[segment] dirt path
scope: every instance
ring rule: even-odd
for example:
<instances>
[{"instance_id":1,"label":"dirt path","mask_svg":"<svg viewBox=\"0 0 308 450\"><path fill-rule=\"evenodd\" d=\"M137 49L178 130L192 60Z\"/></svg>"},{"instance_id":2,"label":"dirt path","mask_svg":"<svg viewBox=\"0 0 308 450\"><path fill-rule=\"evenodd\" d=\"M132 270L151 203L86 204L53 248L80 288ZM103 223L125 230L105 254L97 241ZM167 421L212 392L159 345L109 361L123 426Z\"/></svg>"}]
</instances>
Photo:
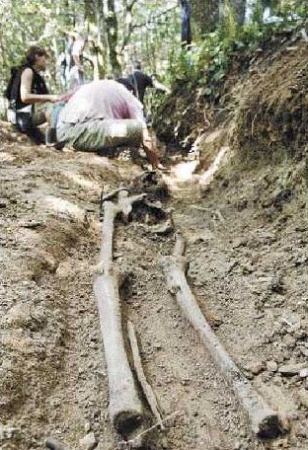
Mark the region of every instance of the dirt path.
<instances>
[{"instance_id":1,"label":"dirt path","mask_svg":"<svg viewBox=\"0 0 308 450\"><path fill-rule=\"evenodd\" d=\"M306 246L308 241L306 202L296 193L292 202L267 189L274 204L263 207L255 189L264 182L255 171L255 181L228 182L218 179L216 189L199 197L199 190L179 191L167 206L175 209L173 216L176 228L182 231L188 243L189 281L205 315L236 362L273 407L279 407L294 423L291 434L269 443L260 442L251 433L241 408L190 325L182 317L175 300L168 292L159 264L160 257L171 253L174 242L174 233L155 233L146 217L124 224L117 222L115 256L131 273L123 297L123 317L133 320L140 340L142 360L146 374L160 402L164 417L173 415L164 432L149 433L145 448L195 450L245 450L284 448L304 450L307 446L307 378L280 372L282 365L305 364L307 348L306 296L307 276ZM32 147L25 140L15 143L16 137L4 129L1 144L1 246L0 255L2 277L0 309L1 313L0 381L0 445L5 450L44 449L47 437L67 444L69 449L113 450L125 447L110 425L108 413L108 386L96 302L93 291L93 267L97 262L100 245L99 198L102 190L109 192L121 183L127 183L141 170L127 161L110 160L89 154L61 153L41 147ZM149 418L149 427L155 423Z\"/></svg>"}]
</instances>

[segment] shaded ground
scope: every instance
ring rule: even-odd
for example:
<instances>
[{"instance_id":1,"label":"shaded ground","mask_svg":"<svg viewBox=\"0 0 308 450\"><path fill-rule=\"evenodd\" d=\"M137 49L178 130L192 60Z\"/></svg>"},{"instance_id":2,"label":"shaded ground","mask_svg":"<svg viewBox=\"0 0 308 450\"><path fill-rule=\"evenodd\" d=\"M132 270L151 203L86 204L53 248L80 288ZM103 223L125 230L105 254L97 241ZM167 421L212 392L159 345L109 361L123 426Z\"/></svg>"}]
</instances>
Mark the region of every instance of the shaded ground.
<instances>
[{"instance_id":1,"label":"shaded ground","mask_svg":"<svg viewBox=\"0 0 308 450\"><path fill-rule=\"evenodd\" d=\"M259 145L243 147L235 145L243 134L243 112L252 99L247 96L235 117L224 130L202 133L190 160L177 165L174 153L172 173L164 178L173 195L165 206L173 209L174 229L167 232L164 219L155 227L147 214L126 224L117 221L115 248L115 259L129 269L130 275L123 296L123 316L133 320L140 340L144 369L161 405L164 417L172 416L163 432L149 433L146 448L189 450L248 450L281 448L305 450L308 446L308 394L307 371L308 342L307 303L308 264L307 169L304 139L296 141L297 146L291 156L279 139L266 155ZM108 415L108 386L96 304L93 292L93 275L100 248L99 202L101 191L108 192L141 173L141 168L120 157L113 160L91 154L59 152L41 147L34 147L1 123L0 139L1 177L0 211L1 216L0 385L0 446L5 450L43 449L45 439L49 436L67 444L70 449L114 450L125 447L112 428ZM244 413L195 333L183 317L173 297L168 293L159 263L161 256L172 252L176 230L180 230L187 241L188 279L203 312L233 359L273 408L278 409L291 425L289 433L271 442L258 441L251 433ZM291 68L301 64L303 53L288 53ZM268 70L274 75L282 63L274 58ZM219 153L221 158L216 164L221 170L208 172ZM269 91L264 90L261 96L266 99Z\"/></svg>"}]
</instances>

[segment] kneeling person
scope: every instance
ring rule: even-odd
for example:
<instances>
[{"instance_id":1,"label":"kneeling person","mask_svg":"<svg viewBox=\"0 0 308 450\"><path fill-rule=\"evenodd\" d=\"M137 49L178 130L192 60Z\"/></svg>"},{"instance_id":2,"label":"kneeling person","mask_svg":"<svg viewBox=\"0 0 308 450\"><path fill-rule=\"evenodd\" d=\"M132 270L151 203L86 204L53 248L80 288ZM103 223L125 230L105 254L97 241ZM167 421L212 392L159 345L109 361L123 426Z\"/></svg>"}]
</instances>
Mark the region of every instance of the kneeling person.
<instances>
[{"instance_id":1,"label":"kneeling person","mask_svg":"<svg viewBox=\"0 0 308 450\"><path fill-rule=\"evenodd\" d=\"M76 91L59 113L56 128L57 140L61 143L70 143L77 150L97 151L121 145L142 144L149 161L154 169L159 167L156 150L152 145L143 114L143 106L124 86L114 80L97 80L82 86Z\"/></svg>"}]
</instances>

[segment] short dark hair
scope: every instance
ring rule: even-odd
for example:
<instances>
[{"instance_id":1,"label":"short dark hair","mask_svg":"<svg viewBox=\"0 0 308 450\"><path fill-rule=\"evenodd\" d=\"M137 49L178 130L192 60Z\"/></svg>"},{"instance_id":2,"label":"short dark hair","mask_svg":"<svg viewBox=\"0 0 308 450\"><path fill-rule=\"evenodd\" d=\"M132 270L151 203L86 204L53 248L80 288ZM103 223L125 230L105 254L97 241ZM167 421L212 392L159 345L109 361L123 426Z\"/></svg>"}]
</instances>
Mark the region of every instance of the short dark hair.
<instances>
[{"instance_id":1,"label":"short dark hair","mask_svg":"<svg viewBox=\"0 0 308 450\"><path fill-rule=\"evenodd\" d=\"M141 70L142 66L141 62L139 60L135 60L137 61L134 61L133 66L135 70Z\"/></svg>"},{"instance_id":2,"label":"short dark hair","mask_svg":"<svg viewBox=\"0 0 308 450\"><path fill-rule=\"evenodd\" d=\"M48 57L48 55L46 51L40 47L36 46L32 46L27 50L26 55L26 62L31 65L33 65L35 62L36 56L44 56Z\"/></svg>"},{"instance_id":3,"label":"short dark hair","mask_svg":"<svg viewBox=\"0 0 308 450\"><path fill-rule=\"evenodd\" d=\"M136 91L134 85L126 78L123 77L116 79L117 82L125 86L129 91L135 95L136 95Z\"/></svg>"}]
</instances>

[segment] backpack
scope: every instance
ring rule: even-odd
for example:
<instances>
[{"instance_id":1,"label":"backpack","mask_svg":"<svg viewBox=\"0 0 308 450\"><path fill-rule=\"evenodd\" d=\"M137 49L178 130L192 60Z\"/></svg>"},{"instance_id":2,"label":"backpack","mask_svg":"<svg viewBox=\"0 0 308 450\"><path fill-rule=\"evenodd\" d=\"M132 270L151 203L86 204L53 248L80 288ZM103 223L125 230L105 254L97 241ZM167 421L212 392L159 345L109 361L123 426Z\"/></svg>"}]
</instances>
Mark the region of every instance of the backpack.
<instances>
[{"instance_id":1,"label":"backpack","mask_svg":"<svg viewBox=\"0 0 308 450\"><path fill-rule=\"evenodd\" d=\"M10 101L11 99L13 87L15 80L18 74L19 69L20 68L15 66L11 68L10 78L7 86L4 92L4 95L6 99Z\"/></svg>"}]
</instances>

